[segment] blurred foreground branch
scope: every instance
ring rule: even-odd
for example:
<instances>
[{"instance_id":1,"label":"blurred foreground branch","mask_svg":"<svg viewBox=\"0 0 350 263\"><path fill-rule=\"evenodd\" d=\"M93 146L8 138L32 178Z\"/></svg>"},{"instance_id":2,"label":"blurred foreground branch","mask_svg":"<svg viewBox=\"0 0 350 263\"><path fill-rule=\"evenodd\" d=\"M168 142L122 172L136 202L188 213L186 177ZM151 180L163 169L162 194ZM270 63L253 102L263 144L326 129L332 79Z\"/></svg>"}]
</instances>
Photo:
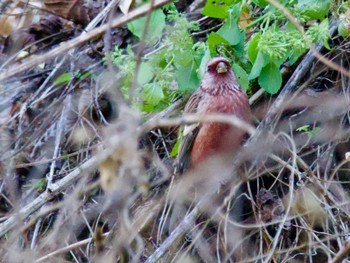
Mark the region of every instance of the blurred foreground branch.
<instances>
[{"instance_id":1,"label":"blurred foreground branch","mask_svg":"<svg viewBox=\"0 0 350 263\"><path fill-rule=\"evenodd\" d=\"M62 179L52 184L48 190L40 195L30 203L11 216L4 222L0 224L0 236L4 235L14 227L18 218L25 219L34 212L55 196L73 184L81 177L82 173L90 171L99 165L110 156L111 156L116 149L110 147L97 154L99 155L94 156L67 175ZM165 116L170 115L181 105L182 101L179 101L167 109L152 118L139 127L140 128L139 133L141 135L157 127L164 127L177 126L188 123L201 122L225 122L235 126L238 126L252 134L254 134L255 130L252 126L242 121L236 117L219 114L202 116L190 115L174 118L166 119ZM119 136L117 134L113 136Z\"/></svg>"}]
</instances>

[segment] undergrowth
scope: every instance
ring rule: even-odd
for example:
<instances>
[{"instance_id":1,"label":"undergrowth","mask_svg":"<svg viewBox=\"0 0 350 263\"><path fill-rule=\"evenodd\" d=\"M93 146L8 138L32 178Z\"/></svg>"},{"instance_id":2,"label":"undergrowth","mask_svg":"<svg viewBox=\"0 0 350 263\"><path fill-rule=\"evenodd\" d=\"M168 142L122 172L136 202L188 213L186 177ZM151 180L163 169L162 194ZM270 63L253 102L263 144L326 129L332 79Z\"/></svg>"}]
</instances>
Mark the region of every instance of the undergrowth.
<instances>
[{"instance_id":1,"label":"undergrowth","mask_svg":"<svg viewBox=\"0 0 350 263\"><path fill-rule=\"evenodd\" d=\"M0 105L0 238L0 257L2 262L343 262L349 262L349 142L349 58L350 6L348 1L315 0L267 1L262 0L244 1L229 0L134 3L124 0L117 9L107 1L82 4L79 0L62 13L48 4L42 7L7 2L1 5L0 29L8 25L8 17L20 17L16 10L21 9L22 20L17 21L8 35L1 30ZM210 160L201 167L182 176L175 175L173 167L181 137L180 125L213 120L213 116L183 116L181 112L189 95L197 89L209 58L223 55L229 60L241 86L250 98L254 121L241 151L234 156ZM216 116L215 121L235 123L231 116ZM106 23L119 25L113 28L108 27L98 32ZM142 11L145 3L153 12ZM126 17L131 17L125 25L121 21ZM143 14L136 17L133 9Z\"/></svg>"}]
</instances>

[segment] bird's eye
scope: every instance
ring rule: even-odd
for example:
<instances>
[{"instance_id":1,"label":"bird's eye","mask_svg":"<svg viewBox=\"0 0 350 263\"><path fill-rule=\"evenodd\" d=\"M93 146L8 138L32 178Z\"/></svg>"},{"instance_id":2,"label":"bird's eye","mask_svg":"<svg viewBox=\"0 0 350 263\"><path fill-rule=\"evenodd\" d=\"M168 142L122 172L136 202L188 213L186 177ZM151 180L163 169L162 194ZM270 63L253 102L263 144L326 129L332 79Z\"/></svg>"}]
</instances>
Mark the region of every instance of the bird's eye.
<instances>
[{"instance_id":1,"label":"bird's eye","mask_svg":"<svg viewBox=\"0 0 350 263\"><path fill-rule=\"evenodd\" d=\"M208 66L207 68L207 72L213 71L212 70L211 66Z\"/></svg>"}]
</instances>

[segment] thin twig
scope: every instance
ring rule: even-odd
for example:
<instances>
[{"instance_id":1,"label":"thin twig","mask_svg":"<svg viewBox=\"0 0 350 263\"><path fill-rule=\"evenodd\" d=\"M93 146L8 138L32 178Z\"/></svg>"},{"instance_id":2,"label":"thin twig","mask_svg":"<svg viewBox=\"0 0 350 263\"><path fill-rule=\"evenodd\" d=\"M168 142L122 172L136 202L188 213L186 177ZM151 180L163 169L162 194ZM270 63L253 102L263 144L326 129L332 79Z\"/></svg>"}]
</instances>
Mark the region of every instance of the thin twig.
<instances>
[{"instance_id":1,"label":"thin twig","mask_svg":"<svg viewBox=\"0 0 350 263\"><path fill-rule=\"evenodd\" d=\"M345 246L338 252L332 260L331 263L338 263L342 262L343 258L344 260L350 252L350 242L347 242Z\"/></svg>"},{"instance_id":2,"label":"thin twig","mask_svg":"<svg viewBox=\"0 0 350 263\"><path fill-rule=\"evenodd\" d=\"M187 114L180 117L164 119L154 119L146 123L140 127L141 133L148 132L148 131L158 127L166 127L177 126L181 124L185 124L201 122L222 122L227 123L246 131L251 135L255 134L255 129L253 126L237 117L233 115L221 114L209 114L204 115L194 114Z\"/></svg>"},{"instance_id":3,"label":"thin twig","mask_svg":"<svg viewBox=\"0 0 350 263\"><path fill-rule=\"evenodd\" d=\"M68 252L76 248L86 245L92 241L93 241L93 238L89 238L82 240L73 244L66 246L60 249L54 251L42 257L35 261L36 262L43 262L54 256L67 252ZM106 233L104 233L103 236L106 236L110 233L108 232Z\"/></svg>"},{"instance_id":4,"label":"thin twig","mask_svg":"<svg viewBox=\"0 0 350 263\"><path fill-rule=\"evenodd\" d=\"M71 95L68 95L65 100L64 107L63 107L60 119L56 125L56 131L55 146L53 156L52 158L55 159L59 156L61 141L62 135L64 131L66 124L67 117L68 113L68 109L72 108L71 107ZM55 160L51 162L50 171L47 177L47 190L50 191L51 187L54 177L54 173L56 165L56 160Z\"/></svg>"},{"instance_id":5,"label":"thin twig","mask_svg":"<svg viewBox=\"0 0 350 263\"><path fill-rule=\"evenodd\" d=\"M197 216L200 211L200 204L197 204L189 214L187 214L175 229L170 235L156 250L145 262L146 263L153 263L160 259L166 252L169 248L178 238L180 236L190 227L195 220Z\"/></svg>"}]
</instances>

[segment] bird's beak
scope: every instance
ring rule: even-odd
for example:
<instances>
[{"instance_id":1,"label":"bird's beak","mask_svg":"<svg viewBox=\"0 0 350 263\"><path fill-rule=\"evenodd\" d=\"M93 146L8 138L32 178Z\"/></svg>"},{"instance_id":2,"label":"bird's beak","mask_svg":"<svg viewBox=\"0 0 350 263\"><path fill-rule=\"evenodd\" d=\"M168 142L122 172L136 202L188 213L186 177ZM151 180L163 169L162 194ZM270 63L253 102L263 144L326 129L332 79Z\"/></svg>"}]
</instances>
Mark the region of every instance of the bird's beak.
<instances>
[{"instance_id":1,"label":"bird's beak","mask_svg":"<svg viewBox=\"0 0 350 263\"><path fill-rule=\"evenodd\" d=\"M219 62L217 65L216 69L217 73L222 74L222 73L226 73L228 69L227 68L226 64L223 62Z\"/></svg>"}]
</instances>

